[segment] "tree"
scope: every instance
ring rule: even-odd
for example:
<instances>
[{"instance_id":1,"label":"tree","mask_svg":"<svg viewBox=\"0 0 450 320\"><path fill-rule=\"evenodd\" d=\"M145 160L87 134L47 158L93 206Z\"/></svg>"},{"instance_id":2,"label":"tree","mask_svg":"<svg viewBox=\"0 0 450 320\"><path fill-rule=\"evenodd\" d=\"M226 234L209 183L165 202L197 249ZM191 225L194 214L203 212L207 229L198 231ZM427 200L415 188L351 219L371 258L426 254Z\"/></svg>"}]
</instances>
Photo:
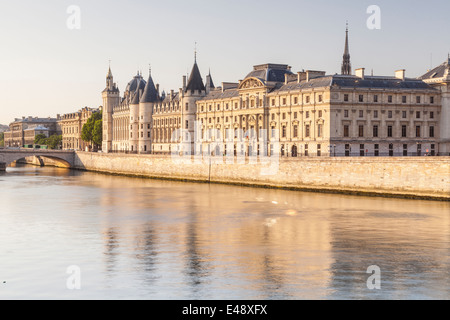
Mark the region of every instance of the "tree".
<instances>
[{"instance_id":1,"label":"tree","mask_svg":"<svg viewBox=\"0 0 450 320\"><path fill-rule=\"evenodd\" d=\"M42 145L46 145L47 144L46 141L47 138L45 134L40 134L36 135L34 140L34 144Z\"/></svg>"},{"instance_id":2,"label":"tree","mask_svg":"<svg viewBox=\"0 0 450 320\"><path fill-rule=\"evenodd\" d=\"M46 145L51 149L57 149L60 147L62 140L62 135L57 135L55 134L46 139Z\"/></svg>"},{"instance_id":3,"label":"tree","mask_svg":"<svg viewBox=\"0 0 450 320\"><path fill-rule=\"evenodd\" d=\"M93 136L92 141L98 146L102 145L103 130L102 125L102 120L100 119L95 122L93 130Z\"/></svg>"},{"instance_id":4,"label":"tree","mask_svg":"<svg viewBox=\"0 0 450 320\"><path fill-rule=\"evenodd\" d=\"M4 134L2 131L0 134L0 147L4 147Z\"/></svg>"},{"instance_id":5,"label":"tree","mask_svg":"<svg viewBox=\"0 0 450 320\"><path fill-rule=\"evenodd\" d=\"M81 139L86 142L100 146L102 143L102 112L96 112L91 115L91 116L83 126L82 129L81 135Z\"/></svg>"}]
</instances>

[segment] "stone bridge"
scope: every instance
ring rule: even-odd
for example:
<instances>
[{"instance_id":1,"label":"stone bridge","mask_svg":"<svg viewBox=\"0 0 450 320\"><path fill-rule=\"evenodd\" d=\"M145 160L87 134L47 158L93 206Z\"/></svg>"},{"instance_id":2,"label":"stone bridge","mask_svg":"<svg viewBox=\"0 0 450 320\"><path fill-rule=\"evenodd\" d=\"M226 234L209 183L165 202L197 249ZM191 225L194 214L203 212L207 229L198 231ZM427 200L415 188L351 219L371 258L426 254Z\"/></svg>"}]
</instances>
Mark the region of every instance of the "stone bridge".
<instances>
[{"instance_id":1,"label":"stone bridge","mask_svg":"<svg viewBox=\"0 0 450 320\"><path fill-rule=\"evenodd\" d=\"M13 162L27 157L36 156L40 161L41 157L48 158L52 159L60 164L65 167L73 167L75 159L75 152L71 151L35 149L10 149L0 149L0 171L5 171L7 166Z\"/></svg>"}]
</instances>

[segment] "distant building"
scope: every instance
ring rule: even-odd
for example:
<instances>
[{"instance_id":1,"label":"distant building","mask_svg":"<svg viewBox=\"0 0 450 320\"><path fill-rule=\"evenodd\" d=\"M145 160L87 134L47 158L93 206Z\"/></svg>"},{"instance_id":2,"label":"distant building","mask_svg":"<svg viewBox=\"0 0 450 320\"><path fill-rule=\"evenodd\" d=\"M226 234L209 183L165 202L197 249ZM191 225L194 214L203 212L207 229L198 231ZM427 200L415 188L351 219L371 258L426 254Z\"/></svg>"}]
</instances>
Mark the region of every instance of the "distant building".
<instances>
[{"instance_id":1,"label":"distant building","mask_svg":"<svg viewBox=\"0 0 450 320\"><path fill-rule=\"evenodd\" d=\"M288 65L268 63L254 66L244 79L234 83L222 83L221 87L215 88L210 73L203 82L196 59L188 80L183 75L183 86L177 91L172 90L168 93L159 93L159 86L154 84L151 74L146 82L139 72L128 84L122 98L109 68L106 80L107 87L102 93L104 105L103 120L103 152L166 153L185 150L198 154L217 154L228 153L251 155L280 153L283 157L316 156L385 156L450 155L450 60L419 78L407 78L405 70L398 70L391 76L366 76L364 68L359 68L352 75L347 28L341 74L327 75L325 71L307 70L293 73Z\"/></svg>"},{"instance_id":2,"label":"distant building","mask_svg":"<svg viewBox=\"0 0 450 320\"><path fill-rule=\"evenodd\" d=\"M80 110L76 112L72 113L65 114L60 118L59 123L62 133L62 146L63 150L80 150L84 151L88 146L89 148L89 143L82 140L81 135L83 126L92 115L93 114L101 111L101 108L93 108L85 107Z\"/></svg>"},{"instance_id":3,"label":"distant building","mask_svg":"<svg viewBox=\"0 0 450 320\"><path fill-rule=\"evenodd\" d=\"M34 144L34 140L36 135L42 133L48 136L55 134L61 135L61 129L58 122L60 118L58 114L57 118L53 118L49 117L48 118L28 117L22 117L21 119L17 119L9 125L9 131L6 131L4 134L5 147L22 147L26 145Z\"/></svg>"}]
</instances>

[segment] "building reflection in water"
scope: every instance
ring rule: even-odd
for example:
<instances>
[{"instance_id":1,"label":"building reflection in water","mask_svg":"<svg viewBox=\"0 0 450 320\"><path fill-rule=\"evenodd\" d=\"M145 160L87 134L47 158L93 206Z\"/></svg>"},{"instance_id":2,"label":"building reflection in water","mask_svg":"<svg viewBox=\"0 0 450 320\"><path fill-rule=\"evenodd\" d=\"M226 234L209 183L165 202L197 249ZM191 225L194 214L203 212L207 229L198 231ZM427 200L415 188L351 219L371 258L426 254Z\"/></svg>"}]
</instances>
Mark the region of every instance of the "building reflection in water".
<instances>
[{"instance_id":1,"label":"building reflection in water","mask_svg":"<svg viewBox=\"0 0 450 320\"><path fill-rule=\"evenodd\" d=\"M449 296L449 233L449 205L446 203L332 195L218 185L194 184L100 175L88 173L76 177L78 185L99 193L97 222L103 238L105 273L112 279L125 272L133 274L137 285L146 293L160 292L174 298L273 299L302 299L387 297L402 298L401 292L414 292L419 298L422 290L438 290L438 294ZM377 265L381 268L383 291L369 291L365 283L369 276L366 272L369 265ZM413 289L415 285L421 286L421 290Z\"/></svg>"}]
</instances>

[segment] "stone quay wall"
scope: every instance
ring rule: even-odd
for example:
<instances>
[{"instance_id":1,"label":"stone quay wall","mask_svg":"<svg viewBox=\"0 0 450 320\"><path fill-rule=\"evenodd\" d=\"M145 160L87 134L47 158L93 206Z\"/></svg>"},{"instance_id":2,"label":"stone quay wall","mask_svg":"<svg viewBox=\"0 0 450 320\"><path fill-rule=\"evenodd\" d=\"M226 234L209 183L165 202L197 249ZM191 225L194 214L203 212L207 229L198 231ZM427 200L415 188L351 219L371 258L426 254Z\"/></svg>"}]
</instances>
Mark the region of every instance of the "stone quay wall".
<instances>
[{"instance_id":1,"label":"stone quay wall","mask_svg":"<svg viewBox=\"0 0 450 320\"><path fill-rule=\"evenodd\" d=\"M279 188L308 191L339 193L362 195L403 197L410 198L450 201L450 157L391 157L283 158L268 164L263 162L252 163L249 159L240 164L235 157L234 163L225 163L225 158L220 157L200 159L193 157L172 157L168 155L137 155L76 152L74 169L116 174L163 179L231 184L251 186Z\"/></svg>"}]
</instances>

